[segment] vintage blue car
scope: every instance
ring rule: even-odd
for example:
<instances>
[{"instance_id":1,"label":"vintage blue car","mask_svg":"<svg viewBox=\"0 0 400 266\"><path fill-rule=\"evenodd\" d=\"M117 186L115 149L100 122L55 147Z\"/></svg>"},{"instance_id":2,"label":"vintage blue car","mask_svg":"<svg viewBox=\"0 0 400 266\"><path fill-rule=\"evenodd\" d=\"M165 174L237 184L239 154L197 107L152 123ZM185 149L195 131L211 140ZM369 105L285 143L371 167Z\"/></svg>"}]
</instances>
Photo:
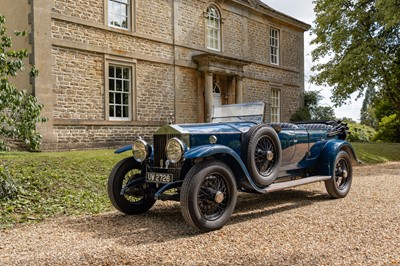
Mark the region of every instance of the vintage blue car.
<instances>
[{"instance_id":1,"label":"vintage blue car","mask_svg":"<svg viewBox=\"0 0 400 266\"><path fill-rule=\"evenodd\" d=\"M357 163L357 159L351 144L345 141L348 128L346 124L336 121L317 123L262 123L263 103L244 104L224 106L214 109L213 123L193 124L167 124L156 131L151 144L140 138L131 145L118 149L116 153L132 151L133 156L123 159L112 169L108 183L108 195L113 205L122 212L130 215L143 213L149 210L157 200L171 200L180 201L182 215L188 224L198 230L205 232L219 229L225 225L233 213L237 199L237 192L266 193L324 180L327 193L334 198L342 198L348 194L352 181L352 164Z\"/></svg>"}]
</instances>

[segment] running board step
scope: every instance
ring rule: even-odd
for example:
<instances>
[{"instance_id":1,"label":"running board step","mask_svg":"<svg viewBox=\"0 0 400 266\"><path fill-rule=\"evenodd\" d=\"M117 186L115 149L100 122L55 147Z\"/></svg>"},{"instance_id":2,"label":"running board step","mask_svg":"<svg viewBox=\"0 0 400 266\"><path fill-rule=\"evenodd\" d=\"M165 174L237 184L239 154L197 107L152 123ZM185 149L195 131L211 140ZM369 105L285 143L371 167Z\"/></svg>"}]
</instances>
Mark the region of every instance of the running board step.
<instances>
[{"instance_id":1,"label":"running board step","mask_svg":"<svg viewBox=\"0 0 400 266\"><path fill-rule=\"evenodd\" d=\"M267 193L281 190L298 186L312 183L321 181L325 181L331 179L331 176L314 176L310 177L289 181L278 183L274 183L270 185L266 188L264 189Z\"/></svg>"}]
</instances>

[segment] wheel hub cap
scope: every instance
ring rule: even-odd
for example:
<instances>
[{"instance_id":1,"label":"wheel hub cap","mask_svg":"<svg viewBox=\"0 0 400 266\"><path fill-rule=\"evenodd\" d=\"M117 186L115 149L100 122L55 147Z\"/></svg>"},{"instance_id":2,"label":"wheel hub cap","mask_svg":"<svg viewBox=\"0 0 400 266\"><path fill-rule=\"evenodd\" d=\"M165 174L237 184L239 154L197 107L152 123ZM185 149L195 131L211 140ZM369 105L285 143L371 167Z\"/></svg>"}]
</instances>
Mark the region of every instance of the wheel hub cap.
<instances>
[{"instance_id":1,"label":"wheel hub cap","mask_svg":"<svg viewBox=\"0 0 400 266\"><path fill-rule=\"evenodd\" d=\"M348 177L348 172L345 170L343 170L342 175L345 179L346 178Z\"/></svg>"},{"instance_id":2,"label":"wheel hub cap","mask_svg":"<svg viewBox=\"0 0 400 266\"><path fill-rule=\"evenodd\" d=\"M220 203L224 200L224 194L220 191L218 191L215 195L215 199L214 197L215 202L219 204Z\"/></svg>"},{"instance_id":3,"label":"wheel hub cap","mask_svg":"<svg viewBox=\"0 0 400 266\"><path fill-rule=\"evenodd\" d=\"M267 158L268 161L272 161L274 157L274 153L272 151L268 151L267 154L266 158Z\"/></svg>"}]
</instances>

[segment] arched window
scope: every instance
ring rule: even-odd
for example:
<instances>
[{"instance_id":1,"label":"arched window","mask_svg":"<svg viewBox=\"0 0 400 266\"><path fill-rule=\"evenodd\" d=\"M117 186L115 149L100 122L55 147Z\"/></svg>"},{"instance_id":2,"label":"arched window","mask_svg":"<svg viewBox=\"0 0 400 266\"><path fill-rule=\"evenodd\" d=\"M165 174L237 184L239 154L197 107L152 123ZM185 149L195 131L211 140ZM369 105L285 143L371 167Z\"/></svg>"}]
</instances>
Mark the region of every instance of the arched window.
<instances>
[{"instance_id":1,"label":"arched window","mask_svg":"<svg viewBox=\"0 0 400 266\"><path fill-rule=\"evenodd\" d=\"M215 6L209 6L207 9L206 17L207 25L207 37L206 39L207 43L207 47L208 49L220 51L221 49L221 18L220 14L218 10Z\"/></svg>"}]
</instances>

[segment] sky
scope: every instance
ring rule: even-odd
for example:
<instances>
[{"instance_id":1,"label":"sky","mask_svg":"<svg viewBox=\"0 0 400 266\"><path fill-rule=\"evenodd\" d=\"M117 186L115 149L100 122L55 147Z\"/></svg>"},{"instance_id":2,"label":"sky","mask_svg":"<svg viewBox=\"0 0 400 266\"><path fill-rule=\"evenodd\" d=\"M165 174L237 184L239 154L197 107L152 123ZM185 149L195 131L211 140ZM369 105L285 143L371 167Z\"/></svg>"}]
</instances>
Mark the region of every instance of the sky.
<instances>
[{"instance_id":1,"label":"sky","mask_svg":"<svg viewBox=\"0 0 400 266\"><path fill-rule=\"evenodd\" d=\"M313 0L261 0L272 8L295 18L308 24L312 25L315 18ZM310 36L310 32L306 32L304 36L305 38L305 76L306 74L305 87L306 90L321 90L321 94L325 98L321 101L321 105L326 106L334 106L330 100L331 94L331 88L327 87L319 87L308 82L308 77L312 76L311 68L313 64L311 58L311 52L315 47L310 46L310 41L315 37ZM357 121L360 119L360 110L362 106L362 99L355 100L354 96L348 104L335 109L335 117L340 118L347 117Z\"/></svg>"}]
</instances>

